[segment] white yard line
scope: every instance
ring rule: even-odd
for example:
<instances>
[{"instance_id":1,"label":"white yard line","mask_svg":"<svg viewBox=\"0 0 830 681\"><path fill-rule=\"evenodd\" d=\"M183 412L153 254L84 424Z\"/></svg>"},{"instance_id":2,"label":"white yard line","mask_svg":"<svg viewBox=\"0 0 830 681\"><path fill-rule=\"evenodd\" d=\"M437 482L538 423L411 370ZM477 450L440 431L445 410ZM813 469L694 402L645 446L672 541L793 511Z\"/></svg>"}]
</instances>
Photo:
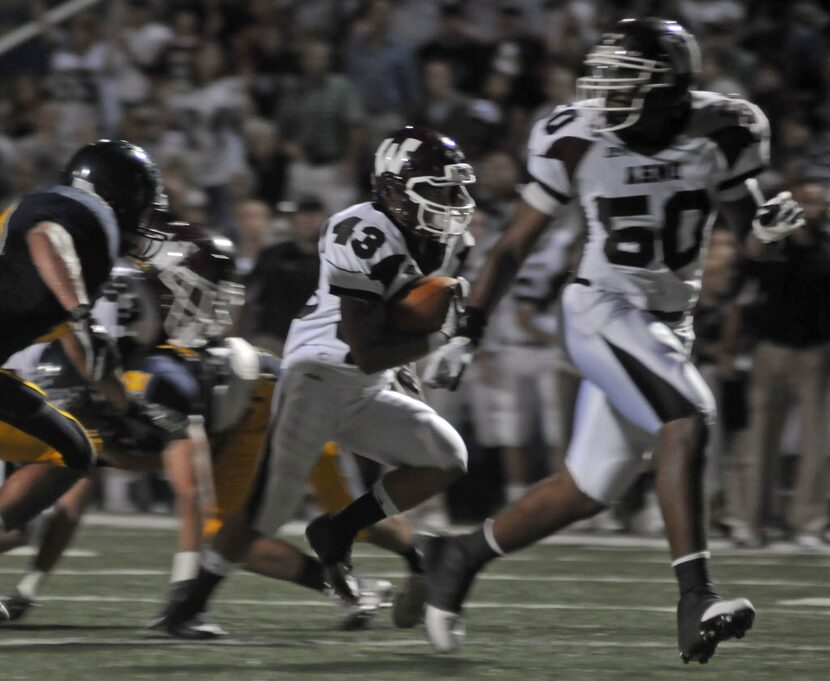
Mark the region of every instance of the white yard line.
<instances>
[{"instance_id":1,"label":"white yard line","mask_svg":"<svg viewBox=\"0 0 830 681\"><path fill-rule=\"evenodd\" d=\"M208 643L188 641L147 637L98 639L76 637L52 638L46 639L27 637L0 639L0 648L71 647L101 648L108 647L153 647L164 646L210 648L218 646L233 647L295 647L313 645L338 647L347 646L353 649L372 648L398 648L428 646L427 640L419 638L407 638L374 640L366 637L335 639L299 637L295 639L236 639L232 638L215 640ZM560 637L545 635L545 647L582 648L670 649L672 644L656 641L616 641L612 640L596 641ZM830 645L818 645L780 644L764 642L764 650L778 650L790 653L830 653ZM752 642L729 641L730 648L751 650L755 647ZM474 654L477 646L474 637L468 640L465 651Z\"/></svg>"},{"instance_id":2,"label":"white yard line","mask_svg":"<svg viewBox=\"0 0 830 681\"><path fill-rule=\"evenodd\" d=\"M528 575L506 574L485 572L476 579L480 581L608 584L632 584L641 585L645 583L673 585L677 582L671 577L658 578L652 577L600 575L596 576L574 575ZM170 571L163 569L115 568L111 569L61 569L51 573L56 576L157 576L168 575ZM816 588L827 589L827 582L777 579L721 579L720 583L738 586L750 586ZM401 579L409 576L408 572L400 571L378 572L365 572L365 576L387 579ZM26 573L24 569L0 569L0 575L17 575ZM261 575L240 571L233 575L263 579Z\"/></svg>"}]
</instances>

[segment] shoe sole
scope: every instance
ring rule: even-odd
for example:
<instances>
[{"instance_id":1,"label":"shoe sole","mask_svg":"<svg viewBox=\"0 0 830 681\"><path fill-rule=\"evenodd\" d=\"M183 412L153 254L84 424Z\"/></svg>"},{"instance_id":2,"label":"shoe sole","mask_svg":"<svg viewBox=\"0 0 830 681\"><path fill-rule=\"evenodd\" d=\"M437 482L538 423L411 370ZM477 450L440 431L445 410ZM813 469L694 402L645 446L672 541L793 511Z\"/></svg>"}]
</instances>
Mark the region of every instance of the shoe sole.
<instances>
[{"instance_id":1,"label":"shoe sole","mask_svg":"<svg viewBox=\"0 0 830 681\"><path fill-rule=\"evenodd\" d=\"M720 614L701 623L700 640L688 653L681 653L681 658L685 664L695 661L705 665L713 655L719 643L731 639L742 639L754 623L755 612L751 607L747 607L730 614Z\"/></svg>"}]
</instances>

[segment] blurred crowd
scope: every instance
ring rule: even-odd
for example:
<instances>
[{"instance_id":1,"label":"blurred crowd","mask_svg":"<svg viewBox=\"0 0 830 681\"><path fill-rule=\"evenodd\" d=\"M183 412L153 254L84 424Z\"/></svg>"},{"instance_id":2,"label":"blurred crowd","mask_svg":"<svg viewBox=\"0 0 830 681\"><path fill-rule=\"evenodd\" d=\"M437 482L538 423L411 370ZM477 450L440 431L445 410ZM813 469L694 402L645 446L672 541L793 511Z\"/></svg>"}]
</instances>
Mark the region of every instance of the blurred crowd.
<instances>
[{"instance_id":1,"label":"blurred crowd","mask_svg":"<svg viewBox=\"0 0 830 681\"><path fill-rule=\"evenodd\" d=\"M718 0L205 0L108 0L57 25L47 15L58 1L5 0L0 7L0 31L36 21L41 34L0 57L0 199L4 205L35 187L57 183L60 168L79 145L98 137L122 137L144 147L161 167L174 217L224 232L237 243L239 273L248 290L240 331L251 340L278 353L290 322L317 283L317 231L328 215L369 196L372 151L388 132L410 122L435 128L458 140L477 172L475 231L479 243L465 273L474 278L476 262L506 224L523 178L523 158L529 126L556 106L572 101L586 51L619 17L652 15L680 20L698 37L704 61L699 88L744 97L758 104L771 121L773 167L760 178L765 193L790 188L807 211L807 227L790 237L773 259L756 262L741 257L741 244L718 224L712 236L697 316L697 359L720 404L720 420L710 442L709 482L712 523L742 545L759 546L778 536L816 547L827 525L828 393L830 386L830 14L819 3ZM438 406L462 430L472 446L471 474L449 494L454 520L480 518L558 465L567 444L577 382L557 347L555 299L579 253L579 216L574 214L519 278L461 392L436 396ZM648 480L604 521L608 526L657 531Z\"/></svg>"}]
</instances>

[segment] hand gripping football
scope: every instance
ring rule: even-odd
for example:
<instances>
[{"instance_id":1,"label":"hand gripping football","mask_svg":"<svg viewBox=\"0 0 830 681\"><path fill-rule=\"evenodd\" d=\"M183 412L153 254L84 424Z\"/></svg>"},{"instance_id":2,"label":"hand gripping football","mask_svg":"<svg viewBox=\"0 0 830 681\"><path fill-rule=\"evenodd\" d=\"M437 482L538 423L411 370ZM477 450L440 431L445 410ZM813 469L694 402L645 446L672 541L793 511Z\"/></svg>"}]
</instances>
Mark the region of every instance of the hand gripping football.
<instances>
[{"instance_id":1,"label":"hand gripping football","mask_svg":"<svg viewBox=\"0 0 830 681\"><path fill-rule=\"evenodd\" d=\"M388 310L388 323L390 328L407 333L431 333L440 330L446 317L449 306L454 297L459 282L456 278L444 276L426 276L418 280L415 284L405 291L404 295L391 303Z\"/></svg>"}]
</instances>

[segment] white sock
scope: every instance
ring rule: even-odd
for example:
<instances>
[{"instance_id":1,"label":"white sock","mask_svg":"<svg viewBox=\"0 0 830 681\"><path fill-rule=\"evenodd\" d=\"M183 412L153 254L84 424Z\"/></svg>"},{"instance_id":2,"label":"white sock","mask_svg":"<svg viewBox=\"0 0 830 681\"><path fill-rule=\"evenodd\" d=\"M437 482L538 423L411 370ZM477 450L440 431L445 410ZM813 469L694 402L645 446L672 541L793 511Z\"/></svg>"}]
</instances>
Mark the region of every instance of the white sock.
<instances>
[{"instance_id":1,"label":"white sock","mask_svg":"<svg viewBox=\"0 0 830 681\"><path fill-rule=\"evenodd\" d=\"M483 531L484 537L488 545L497 555L501 556L506 555L504 551L498 544L493 533L493 529L494 519L488 518L483 525Z\"/></svg>"},{"instance_id":2,"label":"white sock","mask_svg":"<svg viewBox=\"0 0 830 681\"><path fill-rule=\"evenodd\" d=\"M174 554L171 575L171 583L179 582L193 579L197 576L200 562L200 553L197 551L181 551Z\"/></svg>"},{"instance_id":3,"label":"white sock","mask_svg":"<svg viewBox=\"0 0 830 681\"><path fill-rule=\"evenodd\" d=\"M48 574L49 573L35 570L29 572L22 578L17 587L17 590L23 597L33 601L37 598L39 592Z\"/></svg>"},{"instance_id":4,"label":"white sock","mask_svg":"<svg viewBox=\"0 0 830 681\"><path fill-rule=\"evenodd\" d=\"M235 564L227 560L216 551L209 549L204 552L201 563L203 568L207 571L219 576L225 577L232 573L236 568Z\"/></svg>"},{"instance_id":5,"label":"white sock","mask_svg":"<svg viewBox=\"0 0 830 681\"><path fill-rule=\"evenodd\" d=\"M400 512L395 504L386 491L382 483L382 479L373 484L372 493L374 497L387 517L398 515Z\"/></svg>"},{"instance_id":6,"label":"white sock","mask_svg":"<svg viewBox=\"0 0 830 681\"><path fill-rule=\"evenodd\" d=\"M708 550L685 555L675 560L671 564L673 568L681 564L695 560L703 558L707 560L711 558L711 553Z\"/></svg>"}]
</instances>

